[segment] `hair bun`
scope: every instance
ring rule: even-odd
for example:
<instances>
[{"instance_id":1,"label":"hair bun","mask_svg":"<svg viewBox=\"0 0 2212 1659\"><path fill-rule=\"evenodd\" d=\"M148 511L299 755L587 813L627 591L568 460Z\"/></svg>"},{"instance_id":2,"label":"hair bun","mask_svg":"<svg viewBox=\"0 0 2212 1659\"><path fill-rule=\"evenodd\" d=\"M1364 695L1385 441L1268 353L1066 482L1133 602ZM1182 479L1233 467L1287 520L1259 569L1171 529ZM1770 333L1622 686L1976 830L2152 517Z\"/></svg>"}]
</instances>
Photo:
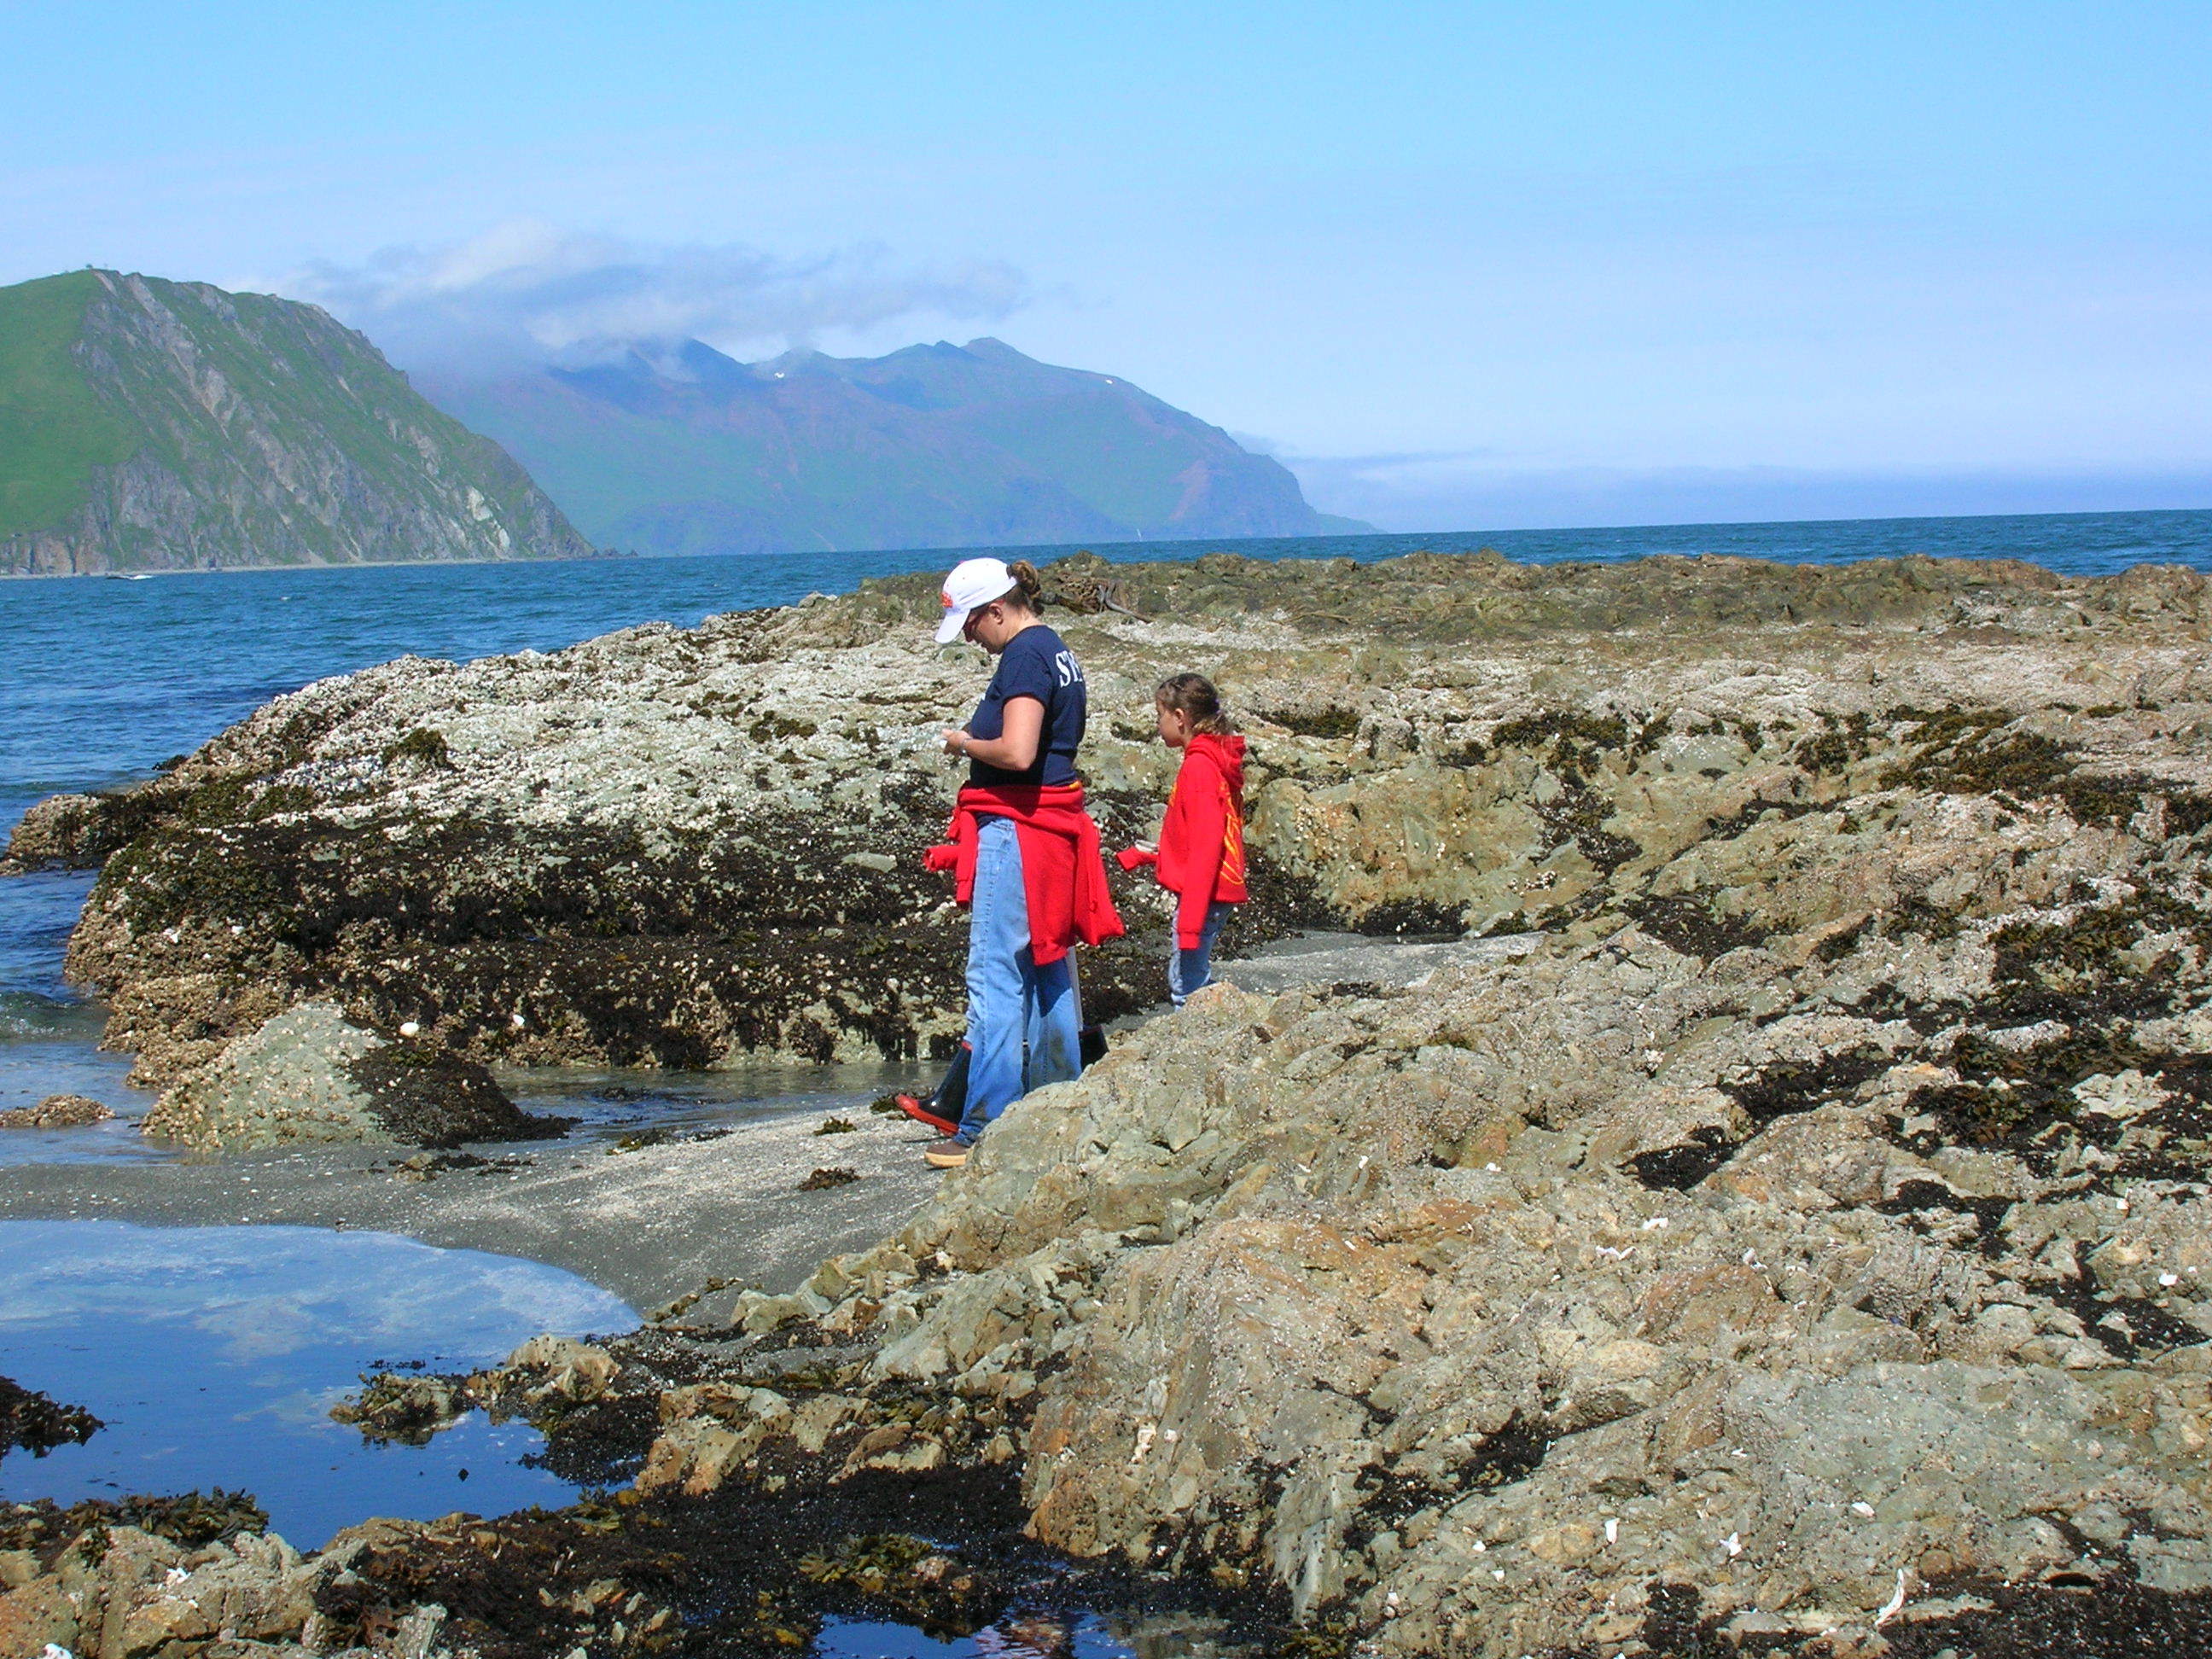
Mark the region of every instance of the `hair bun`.
<instances>
[{"instance_id":1,"label":"hair bun","mask_svg":"<svg viewBox=\"0 0 2212 1659\"><path fill-rule=\"evenodd\" d=\"M1042 586L1041 576L1033 564L1025 559L1010 562L1007 568L1018 590L1033 608L1042 603Z\"/></svg>"}]
</instances>

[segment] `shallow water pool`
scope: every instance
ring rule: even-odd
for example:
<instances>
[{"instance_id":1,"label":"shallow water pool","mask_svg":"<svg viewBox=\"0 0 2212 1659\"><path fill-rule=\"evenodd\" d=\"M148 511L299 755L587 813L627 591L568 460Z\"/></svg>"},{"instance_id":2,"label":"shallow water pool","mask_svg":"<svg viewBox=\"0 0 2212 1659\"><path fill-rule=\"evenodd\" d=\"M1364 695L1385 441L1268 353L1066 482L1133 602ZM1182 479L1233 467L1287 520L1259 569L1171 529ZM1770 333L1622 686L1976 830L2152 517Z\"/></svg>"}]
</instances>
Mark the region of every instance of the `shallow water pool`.
<instances>
[{"instance_id":1,"label":"shallow water pool","mask_svg":"<svg viewBox=\"0 0 2212 1659\"><path fill-rule=\"evenodd\" d=\"M428 1519L463 1509L486 1515L572 1501L575 1487L521 1461L543 1449L542 1437L523 1422L494 1425L477 1414L422 1448L370 1445L326 1413L363 1372L389 1363L459 1371L494 1363L543 1330L579 1336L633 1328L637 1316L620 1299L576 1275L528 1260L428 1246L392 1235L278 1226L162 1229L99 1221L0 1221L0 1374L100 1416L106 1425L84 1445L60 1447L41 1460L15 1452L0 1463L0 1498L58 1501L221 1486L252 1492L284 1538L302 1549L318 1547L339 1528L374 1515Z\"/></svg>"},{"instance_id":2,"label":"shallow water pool","mask_svg":"<svg viewBox=\"0 0 2212 1659\"><path fill-rule=\"evenodd\" d=\"M863 1620L834 1619L827 1621L810 1650L814 1659L1131 1659L1135 1650L1111 1638L1097 1615L1087 1615L1079 1623L1053 1628L1054 1639L1030 1635L1012 1620L994 1625L968 1637L939 1639L912 1626Z\"/></svg>"},{"instance_id":3,"label":"shallow water pool","mask_svg":"<svg viewBox=\"0 0 2212 1659\"><path fill-rule=\"evenodd\" d=\"M827 1620L809 1650L812 1659L1254 1659L1273 1646L1232 1632L1219 1617L1194 1611L1149 1610L1105 1611L1048 1597L1018 1604L983 1628L968 1636L934 1636L912 1625L853 1618Z\"/></svg>"}]
</instances>

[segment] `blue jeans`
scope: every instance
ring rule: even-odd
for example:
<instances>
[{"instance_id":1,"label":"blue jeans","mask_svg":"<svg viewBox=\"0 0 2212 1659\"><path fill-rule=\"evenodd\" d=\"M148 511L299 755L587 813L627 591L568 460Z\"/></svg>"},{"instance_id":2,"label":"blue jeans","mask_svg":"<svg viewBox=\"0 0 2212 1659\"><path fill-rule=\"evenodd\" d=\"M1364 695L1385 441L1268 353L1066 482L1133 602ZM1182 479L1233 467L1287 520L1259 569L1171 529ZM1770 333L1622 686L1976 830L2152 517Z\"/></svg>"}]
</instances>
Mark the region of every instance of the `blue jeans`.
<instances>
[{"instance_id":1,"label":"blue jeans","mask_svg":"<svg viewBox=\"0 0 2212 1659\"><path fill-rule=\"evenodd\" d=\"M988 816L980 824L966 975L968 1006L967 1039L972 1049L966 1102L957 1139L971 1145L1006 1105L1031 1089L1073 1079L1080 1073L1080 1010L1073 956L1040 967L1032 955L1018 835L1012 821Z\"/></svg>"},{"instance_id":2,"label":"blue jeans","mask_svg":"<svg viewBox=\"0 0 2212 1659\"><path fill-rule=\"evenodd\" d=\"M1234 907L1226 902L1217 901L1209 905L1198 947L1186 950L1172 943L1168 964L1169 986L1173 1006L1181 1007L1190 994L1212 982L1210 956L1218 934Z\"/></svg>"}]
</instances>

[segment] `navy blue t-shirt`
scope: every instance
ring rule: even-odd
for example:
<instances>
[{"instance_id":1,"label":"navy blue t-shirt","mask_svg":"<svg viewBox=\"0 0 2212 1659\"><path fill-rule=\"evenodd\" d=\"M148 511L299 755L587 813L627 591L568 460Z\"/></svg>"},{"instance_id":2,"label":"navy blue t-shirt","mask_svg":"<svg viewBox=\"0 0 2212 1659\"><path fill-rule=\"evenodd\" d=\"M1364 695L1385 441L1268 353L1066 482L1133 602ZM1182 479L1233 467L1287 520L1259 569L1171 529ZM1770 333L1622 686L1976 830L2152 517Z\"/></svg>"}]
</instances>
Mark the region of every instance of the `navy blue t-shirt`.
<instances>
[{"instance_id":1,"label":"navy blue t-shirt","mask_svg":"<svg viewBox=\"0 0 2212 1659\"><path fill-rule=\"evenodd\" d=\"M971 760L969 782L982 786L1069 784L1077 779L1075 757L1085 733L1087 717L1087 693L1083 673L1071 649L1052 628L1041 624L1024 629L1007 642L989 685L966 729L974 738L994 741L1004 735L1004 705L1009 698L1034 696L1045 706L1037 758L1029 769L1017 772Z\"/></svg>"}]
</instances>

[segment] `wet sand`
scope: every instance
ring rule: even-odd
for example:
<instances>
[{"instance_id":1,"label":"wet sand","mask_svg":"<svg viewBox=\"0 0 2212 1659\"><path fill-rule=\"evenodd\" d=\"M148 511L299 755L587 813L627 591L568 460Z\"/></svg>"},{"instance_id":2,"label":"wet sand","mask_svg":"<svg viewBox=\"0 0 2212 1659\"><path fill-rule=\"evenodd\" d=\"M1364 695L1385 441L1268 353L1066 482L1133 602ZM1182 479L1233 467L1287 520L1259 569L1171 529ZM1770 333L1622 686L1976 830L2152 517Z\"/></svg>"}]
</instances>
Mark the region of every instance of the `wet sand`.
<instances>
[{"instance_id":1,"label":"wet sand","mask_svg":"<svg viewBox=\"0 0 2212 1659\"><path fill-rule=\"evenodd\" d=\"M854 1133L817 1137L824 1114L811 1113L748 1123L719 1136L613 1151L606 1142L541 1142L514 1149L476 1148L491 1164L427 1172L401 1167L415 1151L404 1146L325 1146L194 1162L29 1165L9 1170L0 1190L0 1218L99 1218L161 1225L280 1224L392 1231L434 1244L529 1257L579 1273L647 1310L719 1278L780 1291L794 1288L825 1255L872 1245L920 1209L940 1178L920 1157L929 1133L901 1120L842 1108ZM860 1179L812 1192L796 1188L817 1167L851 1167Z\"/></svg>"}]
</instances>

